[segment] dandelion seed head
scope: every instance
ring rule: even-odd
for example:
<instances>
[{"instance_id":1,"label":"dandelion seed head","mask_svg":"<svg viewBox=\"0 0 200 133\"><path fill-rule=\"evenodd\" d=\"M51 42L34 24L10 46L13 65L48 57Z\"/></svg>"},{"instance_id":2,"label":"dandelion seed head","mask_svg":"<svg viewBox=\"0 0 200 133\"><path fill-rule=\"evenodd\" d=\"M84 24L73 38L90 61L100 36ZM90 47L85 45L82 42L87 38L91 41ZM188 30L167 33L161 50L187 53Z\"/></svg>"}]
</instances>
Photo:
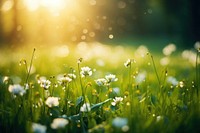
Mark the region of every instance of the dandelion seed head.
<instances>
[{"instance_id":1,"label":"dandelion seed head","mask_svg":"<svg viewBox=\"0 0 200 133\"><path fill-rule=\"evenodd\" d=\"M169 64L170 60L168 57L165 57L160 60L160 64L163 66L167 66Z\"/></svg>"},{"instance_id":2,"label":"dandelion seed head","mask_svg":"<svg viewBox=\"0 0 200 133\"><path fill-rule=\"evenodd\" d=\"M167 56L171 55L172 53L172 52L176 51L176 45L174 44L169 44L163 48L163 54Z\"/></svg>"},{"instance_id":3,"label":"dandelion seed head","mask_svg":"<svg viewBox=\"0 0 200 133\"><path fill-rule=\"evenodd\" d=\"M197 41L194 45L194 47L197 51L198 50L200 49L200 42Z\"/></svg>"},{"instance_id":4,"label":"dandelion seed head","mask_svg":"<svg viewBox=\"0 0 200 133\"><path fill-rule=\"evenodd\" d=\"M146 54L147 56L149 54L148 50L149 51L147 47L143 45L140 45L135 52L134 56L135 54L136 58L139 54L140 56L140 57L144 58Z\"/></svg>"}]
</instances>

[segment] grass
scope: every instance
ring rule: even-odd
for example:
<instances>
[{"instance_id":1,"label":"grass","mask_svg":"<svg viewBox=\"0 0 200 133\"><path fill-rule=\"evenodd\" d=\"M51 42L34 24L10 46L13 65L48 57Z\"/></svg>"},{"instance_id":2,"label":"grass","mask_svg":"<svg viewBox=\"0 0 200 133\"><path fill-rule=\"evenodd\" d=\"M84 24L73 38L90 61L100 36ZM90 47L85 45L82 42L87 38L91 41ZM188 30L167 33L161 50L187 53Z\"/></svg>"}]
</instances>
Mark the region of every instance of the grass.
<instances>
[{"instance_id":1,"label":"grass","mask_svg":"<svg viewBox=\"0 0 200 133\"><path fill-rule=\"evenodd\" d=\"M97 43L81 43L77 45L65 45L46 47L48 46L36 46L35 49L27 46L14 49L2 49L0 55L1 61L0 78L0 131L3 132L88 132L138 132L142 133L169 132L189 132L194 133L200 131L200 122L199 89L200 79L199 68L200 64L198 52L191 52L187 55L188 59L182 57L182 51L176 51L166 56L162 54L162 50L150 51L144 46L139 46L136 48L129 46L110 46ZM15 84L20 84L20 92L11 90ZM169 60L161 64L159 60L165 57ZM61 118L56 123L56 118Z\"/></svg>"}]
</instances>

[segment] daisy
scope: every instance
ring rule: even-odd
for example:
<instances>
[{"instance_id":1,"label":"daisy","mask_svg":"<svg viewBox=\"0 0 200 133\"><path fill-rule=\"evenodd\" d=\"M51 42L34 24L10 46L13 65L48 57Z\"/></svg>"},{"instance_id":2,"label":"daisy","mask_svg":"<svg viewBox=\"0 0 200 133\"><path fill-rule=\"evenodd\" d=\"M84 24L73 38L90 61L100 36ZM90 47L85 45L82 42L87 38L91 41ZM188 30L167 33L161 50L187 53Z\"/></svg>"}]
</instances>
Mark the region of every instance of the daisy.
<instances>
[{"instance_id":1,"label":"daisy","mask_svg":"<svg viewBox=\"0 0 200 133\"><path fill-rule=\"evenodd\" d=\"M121 97L115 97L113 100L113 102L111 102L111 105L116 106L122 102L123 100L123 98Z\"/></svg>"},{"instance_id":2,"label":"daisy","mask_svg":"<svg viewBox=\"0 0 200 133\"><path fill-rule=\"evenodd\" d=\"M38 83L41 85L39 86L45 89L48 89L51 85L51 81L44 79L40 79L39 81L38 79Z\"/></svg>"},{"instance_id":3,"label":"daisy","mask_svg":"<svg viewBox=\"0 0 200 133\"><path fill-rule=\"evenodd\" d=\"M98 86L102 86L107 84L107 80L103 78L102 78L95 80L95 81Z\"/></svg>"},{"instance_id":4,"label":"daisy","mask_svg":"<svg viewBox=\"0 0 200 133\"><path fill-rule=\"evenodd\" d=\"M108 75L106 75L105 78L106 79L108 83L114 82L118 80L118 78L116 78L116 75L110 74Z\"/></svg>"},{"instance_id":5,"label":"daisy","mask_svg":"<svg viewBox=\"0 0 200 133\"><path fill-rule=\"evenodd\" d=\"M80 75L81 73L81 77L91 76L92 74L91 68L90 68L86 66L87 67L82 67L81 70Z\"/></svg>"}]
</instances>

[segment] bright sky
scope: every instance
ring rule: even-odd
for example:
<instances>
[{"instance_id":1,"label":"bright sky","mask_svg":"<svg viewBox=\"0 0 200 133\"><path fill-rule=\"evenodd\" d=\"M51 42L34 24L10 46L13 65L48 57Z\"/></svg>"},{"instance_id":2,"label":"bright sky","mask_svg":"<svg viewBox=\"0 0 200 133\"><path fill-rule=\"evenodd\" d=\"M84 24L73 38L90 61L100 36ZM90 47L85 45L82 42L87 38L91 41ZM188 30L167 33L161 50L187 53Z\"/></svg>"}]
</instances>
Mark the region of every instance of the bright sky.
<instances>
[{"instance_id":1,"label":"bright sky","mask_svg":"<svg viewBox=\"0 0 200 133\"><path fill-rule=\"evenodd\" d=\"M75 0L24 0L24 4L30 12L31 11L35 11L40 7L44 7L50 9L48 10L59 11L65 8L73 8L71 7L75 6L76 2Z\"/></svg>"}]
</instances>

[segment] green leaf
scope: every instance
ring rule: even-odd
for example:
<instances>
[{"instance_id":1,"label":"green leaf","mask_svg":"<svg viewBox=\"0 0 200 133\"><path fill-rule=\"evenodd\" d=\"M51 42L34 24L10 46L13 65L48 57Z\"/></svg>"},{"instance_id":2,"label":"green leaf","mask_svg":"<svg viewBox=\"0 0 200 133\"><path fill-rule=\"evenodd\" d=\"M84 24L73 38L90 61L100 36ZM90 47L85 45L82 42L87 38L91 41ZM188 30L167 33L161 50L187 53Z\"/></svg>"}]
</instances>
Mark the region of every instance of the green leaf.
<instances>
[{"instance_id":1,"label":"green leaf","mask_svg":"<svg viewBox=\"0 0 200 133\"><path fill-rule=\"evenodd\" d=\"M68 119L74 121L80 120L81 119L81 115L80 114L76 114L76 115L69 116Z\"/></svg>"},{"instance_id":2,"label":"green leaf","mask_svg":"<svg viewBox=\"0 0 200 133\"><path fill-rule=\"evenodd\" d=\"M78 99L76 101L75 107L76 105L76 107L81 106L81 105L83 102L83 96L82 96L78 97Z\"/></svg>"},{"instance_id":3,"label":"green leaf","mask_svg":"<svg viewBox=\"0 0 200 133\"><path fill-rule=\"evenodd\" d=\"M95 104L91 107L91 111L95 111L99 109L102 105L110 101L111 99L112 98L108 99L100 103Z\"/></svg>"}]
</instances>

